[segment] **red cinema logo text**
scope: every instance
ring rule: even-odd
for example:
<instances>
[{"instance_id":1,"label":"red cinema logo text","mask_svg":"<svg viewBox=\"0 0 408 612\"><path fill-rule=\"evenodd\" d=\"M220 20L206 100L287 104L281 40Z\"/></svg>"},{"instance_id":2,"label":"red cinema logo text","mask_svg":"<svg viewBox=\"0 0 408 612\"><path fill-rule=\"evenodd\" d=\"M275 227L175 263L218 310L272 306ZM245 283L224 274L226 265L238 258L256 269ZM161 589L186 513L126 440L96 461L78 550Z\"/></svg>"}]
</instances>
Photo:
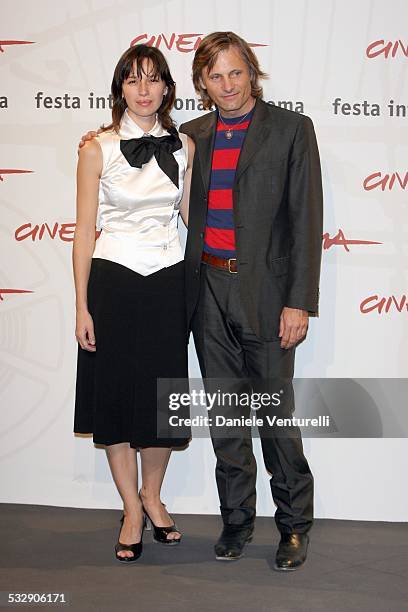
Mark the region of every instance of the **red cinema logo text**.
<instances>
[{"instance_id":1,"label":"red cinema logo text","mask_svg":"<svg viewBox=\"0 0 408 612\"><path fill-rule=\"evenodd\" d=\"M331 237L327 231L323 236L323 250L327 250L334 246L342 246L346 252L350 252L349 245L367 245L382 244L381 242L353 239L347 239L345 236L343 231L340 228L338 232L335 236Z\"/></svg>"},{"instance_id":2,"label":"red cinema logo text","mask_svg":"<svg viewBox=\"0 0 408 612\"><path fill-rule=\"evenodd\" d=\"M3 176L5 175L20 174L30 173L34 172L30 170L14 169L1 169L0 167L0 181L3 182Z\"/></svg>"},{"instance_id":3,"label":"red cinema logo text","mask_svg":"<svg viewBox=\"0 0 408 612\"><path fill-rule=\"evenodd\" d=\"M8 294L19 294L28 293L32 293L34 292L30 290L16 289L4 288L0 288L0 301L3 301L4 299L3 295Z\"/></svg>"},{"instance_id":4,"label":"red cinema logo text","mask_svg":"<svg viewBox=\"0 0 408 612\"><path fill-rule=\"evenodd\" d=\"M58 239L64 242L73 242L74 238L76 224L71 222L69 223L60 223L56 222L52 224L46 223L37 224L25 223L18 227L15 231L15 240L19 242L26 240L30 240L33 242L42 240L45 238L53 240ZM98 239L100 234L100 230L96 230L95 234L95 238Z\"/></svg>"},{"instance_id":5,"label":"red cinema logo text","mask_svg":"<svg viewBox=\"0 0 408 612\"><path fill-rule=\"evenodd\" d=\"M397 54L404 57L408 57L408 45L404 45L404 44L400 39L395 41L386 41L383 39L379 39L369 44L366 50L366 55L369 59L373 59L382 55L384 59L395 58Z\"/></svg>"},{"instance_id":6,"label":"red cinema logo text","mask_svg":"<svg viewBox=\"0 0 408 612\"><path fill-rule=\"evenodd\" d=\"M399 186L403 190L407 189L408 183L408 171L403 175L397 172L394 172L390 174L386 173L384 174L379 171L373 173L365 178L363 184L364 190L369 191L374 189L379 188L384 192L387 187L390 192L395 186Z\"/></svg>"},{"instance_id":7,"label":"red cinema logo text","mask_svg":"<svg viewBox=\"0 0 408 612\"><path fill-rule=\"evenodd\" d=\"M19 242L30 238L33 242L36 240L43 240L44 235L54 240L58 236L59 239L66 242L72 242L74 238L75 223L64 223L60 224L56 222L51 228L48 223L36 224L34 225L30 223L23 224L15 230L15 239Z\"/></svg>"},{"instance_id":8,"label":"red cinema logo text","mask_svg":"<svg viewBox=\"0 0 408 612\"><path fill-rule=\"evenodd\" d=\"M391 311L400 313L403 312L408 312L408 302L407 295L403 294L400 298L397 298L393 295L386 297L380 297L376 294L364 299L360 305L360 312L363 314L368 314L375 311L379 314L388 313Z\"/></svg>"},{"instance_id":9,"label":"red cinema logo text","mask_svg":"<svg viewBox=\"0 0 408 612\"><path fill-rule=\"evenodd\" d=\"M12 40L0 40L0 52L5 52L5 50L3 47L18 45L35 44L34 41L30 41Z\"/></svg>"},{"instance_id":10,"label":"red cinema logo text","mask_svg":"<svg viewBox=\"0 0 408 612\"><path fill-rule=\"evenodd\" d=\"M181 34L172 32L170 35L162 33L158 34L150 35L146 33L138 35L130 42L130 46L133 46L137 44L145 44L149 46L160 48L164 48L170 51L174 49L179 52L184 53L188 53L196 51L202 39L205 35L201 33L183 33ZM249 43L249 46L254 47L262 47L267 45L259 43Z\"/></svg>"}]
</instances>

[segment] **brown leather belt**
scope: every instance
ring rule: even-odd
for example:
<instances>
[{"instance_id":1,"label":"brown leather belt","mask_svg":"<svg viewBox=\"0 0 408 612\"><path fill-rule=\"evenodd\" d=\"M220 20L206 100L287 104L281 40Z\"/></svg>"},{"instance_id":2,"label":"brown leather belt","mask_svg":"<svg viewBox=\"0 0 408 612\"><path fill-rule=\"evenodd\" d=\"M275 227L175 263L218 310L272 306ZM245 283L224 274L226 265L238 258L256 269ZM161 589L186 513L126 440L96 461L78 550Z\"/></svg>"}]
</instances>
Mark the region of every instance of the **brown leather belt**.
<instances>
[{"instance_id":1,"label":"brown leather belt","mask_svg":"<svg viewBox=\"0 0 408 612\"><path fill-rule=\"evenodd\" d=\"M203 252L202 257L202 261L209 264L213 266L227 271L235 274L238 272L237 267L237 259L233 258L225 259Z\"/></svg>"}]
</instances>

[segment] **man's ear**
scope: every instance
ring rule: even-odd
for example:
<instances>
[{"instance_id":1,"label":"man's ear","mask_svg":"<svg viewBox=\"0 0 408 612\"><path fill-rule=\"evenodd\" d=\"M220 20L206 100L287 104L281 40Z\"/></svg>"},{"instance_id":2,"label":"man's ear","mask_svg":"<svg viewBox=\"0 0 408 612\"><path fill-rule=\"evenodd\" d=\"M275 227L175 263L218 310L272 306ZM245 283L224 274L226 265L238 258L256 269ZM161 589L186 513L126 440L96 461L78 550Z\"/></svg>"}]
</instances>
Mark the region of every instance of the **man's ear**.
<instances>
[{"instance_id":1,"label":"man's ear","mask_svg":"<svg viewBox=\"0 0 408 612\"><path fill-rule=\"evenodd\" d=\"M201 76L199 78L199 83L201 88L205 90L207 89L205 85Z\"/></svg>"}]
</instances>

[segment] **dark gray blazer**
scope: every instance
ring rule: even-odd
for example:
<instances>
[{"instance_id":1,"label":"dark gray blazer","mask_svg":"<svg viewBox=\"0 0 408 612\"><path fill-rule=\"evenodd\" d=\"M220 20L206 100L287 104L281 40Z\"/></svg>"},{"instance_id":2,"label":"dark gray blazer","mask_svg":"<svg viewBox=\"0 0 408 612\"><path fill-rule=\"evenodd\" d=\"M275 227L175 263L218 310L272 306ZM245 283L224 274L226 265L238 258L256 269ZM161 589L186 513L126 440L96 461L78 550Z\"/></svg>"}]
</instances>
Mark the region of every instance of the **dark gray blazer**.
<instances>
[{"instance_id":1,"label":"dark gray blazer","mask_svg":"<svg viewBox=\"0 0 408 612\"><path fill-rule=\"evenodd\" d=\"M313 314L318 314L319 285L322 239L322 190L319 154L312 121L309 117L257 100L253 116L239 158L233 190L233 201L239 286L243 304L249 323L259 338L269 341L278 339L280 314L284 306L306 310ZM198 302L200 282L200 261L203 247L207 208L207 201L217 117L215 111L181 125L180 131L189 135L196 143L191 188L188 233L185 258L186 270L187 314L189 327Z\"/></svg>"}]
</instances>

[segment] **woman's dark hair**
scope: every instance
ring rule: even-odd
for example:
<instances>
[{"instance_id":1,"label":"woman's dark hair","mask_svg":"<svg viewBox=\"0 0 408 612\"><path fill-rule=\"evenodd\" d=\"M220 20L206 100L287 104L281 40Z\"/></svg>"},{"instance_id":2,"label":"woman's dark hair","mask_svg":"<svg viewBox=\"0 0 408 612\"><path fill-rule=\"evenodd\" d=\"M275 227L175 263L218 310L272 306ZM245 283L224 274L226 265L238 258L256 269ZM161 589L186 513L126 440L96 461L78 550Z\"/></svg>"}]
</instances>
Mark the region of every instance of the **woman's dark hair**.
<instances>
[{"instance_id":1,"label":"woman's dark hair","mask_svg":"<svg viewBox=\"0 0 408 612\"><path fill-rule=\"evenodd\" d=\"M124 52L117 63L114 73L111 86L111 91L113 100L112 111L112 123L106 127L100 126L103 131L113 129L118 133L122 116L127 106L126 101L122 93L122 87L123 83L133 72L135 67L137 77L142 78L143 68L143 60L146 59L151 63L151 71L148 76L161 79L166 83L167 89L167 93L163 96L163 100L157 112L159 121L165 130L174 127L174 122L170 116L170 112L173 107L175 99L175 83L171 75L166 59L159 49L142 44L131 47Z\"/></svg>"}]
</instances>

